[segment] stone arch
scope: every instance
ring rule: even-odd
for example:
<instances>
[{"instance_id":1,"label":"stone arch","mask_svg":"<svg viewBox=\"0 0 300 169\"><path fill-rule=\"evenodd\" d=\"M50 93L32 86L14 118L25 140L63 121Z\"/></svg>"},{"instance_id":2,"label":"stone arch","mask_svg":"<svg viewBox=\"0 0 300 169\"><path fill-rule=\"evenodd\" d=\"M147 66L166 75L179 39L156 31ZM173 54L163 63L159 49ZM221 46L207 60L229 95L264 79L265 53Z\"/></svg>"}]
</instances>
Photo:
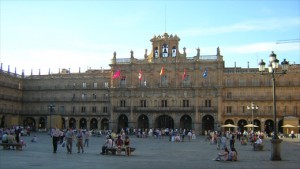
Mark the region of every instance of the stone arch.
<instances>
[{"instance_id":1,"label":"stone arch","mask_svg":"<svg viewBox=\"0 0 300 169\"><path fill-rule=\"evenodd\" d=\"M234 121L232 119L228 119L224 121L226 122L223 124L234 124Z\"/></svg>"},{"instance_id":2,"label":"stone arch","mask_svg":"<svg viewBox=\"0 0 300 169\"><path fill-rule=\"evenodd\" d=\"M75 129L76 127L76 119L74 118L70 118L69 123L69 128Z\"/></svg>"},{"instance_id":3,"label":"stone arch","mask_svg":"<svg viewBox=\"0 0 300 169\"><path fill-rule=\"evenodd\" d=\"M137 127L143 130L148 129L149 129L149 120L148 116L147 116L143 114L144 115L140 115L138 119L138 121L137 125L138 123Z\"/></svg>"},{"instance_id":4,"label":"stone arch","mask_svg":"<svg viewBox=\"0 0 300 169\"><path fill-rule=\"evenodd\" d=\"M272 132L274 131L274 121L270 119L269 119L265 121L265 124L264 129L268 136L270 137Z\"/></svg>"},{"instance_id":5,"label":"stone arch","mask_svg":"<svg viewBox=\"0 0 300 169\"><path fill-rule=\"evenodd\" d=\"M98 120L96 118L92 118L90 122L90 128L89 126L90 130L97 129L98 129Z\"/></svg>"},{"instance_id":6,"label":"stone arch","mask_svg":"<svg viewBox=\"0 0 300 169\"><path fill-rule=\"evenodd\" d=\"M23 126L27 128L28 126L32 129L34 130L36 126L36 122L34 118L32 117L28 117L24 119L26 120L23 121Z\"/></svg>"},{"instance_id":7,"label":"stone arch","mask_svg":"<svg viewBox=\"0 0 300 169\"><path fill-rule=\"evenodd\" d=\"M87 129L87 120L85 118L81 118L79 122L79 128L82 129Z\"/></svg>"},{"instance_id":8,"label":"stone arch","mask_svg":"<svg viewBox=\"0 0 300 169\"><path fill-rule=\"evenodd\" d=\"M119 116L118 121L118 132L122 130L120 129L124 129L125 130L128 126L128 117L124 114L123 114Z\"/></svg>"},{"instance_id":9,"label":"stone arch","mask_svg":"<svg viewBox=\"0 0 300 169\"><path fill-rule=\"evenodd\" d=\"M209 115L205 115L204 117L203 115L202 122L202 134L206 133L204 132L207 131L214 131L214 120L213 116Z\"/></svg>"},{"instance_id":10,"label":"stone arch","mask_svg":"<svg viewBox=\"0 0 300 169\"><path fill-rule=\"evenodd\" d=\"M191 130L192 128L192 118L188 115L183 115L180 119L180 128L183 129Z\"/></svg>"},{"instance_id":11,"label":"stone arch","mask_svg":"<svg viewBox=\"0 0 300 169\"><path fill-rule=\"evenodd\" d=\"M261 124L260 120L256 119L254 119L254 125L258 126L259 127L255 127L254 130L255 131L260 131L261 129Z\"/></svg>"},{"instance_id":12,"label":"stone arch","mask_svg":"<svg viewBox=\"0 0 300 169\"><path fill-rule=\"evenodd\" d=\"M109 120L107 118L103 118L101 121L101 130L109 130Z\"/></svg>"},{"instance_id":13,"label":"stone arch","mask_svg":"<svg viewBox=\"0 0 300 169\"><path fill-rule=\"evenodd\" d=\"M247 121L244 119L240 119L237 124L238 124L237 127L238 125L238 130L243 133L245 129L246 131L247 129L243 126L247 125Z\"/></svg>"},{"instance_id":14,"label":"stone arch","mask_svg":"<svg viewBox=\"0 0 300 169\"><path fill-rule=\"evenodd\" d=\"M165 128L174 129L174 121L172 117L168 115L160 115L162 116L158 116L155 121L155 127L158 128Z\"/></svg>"}]
</instances>

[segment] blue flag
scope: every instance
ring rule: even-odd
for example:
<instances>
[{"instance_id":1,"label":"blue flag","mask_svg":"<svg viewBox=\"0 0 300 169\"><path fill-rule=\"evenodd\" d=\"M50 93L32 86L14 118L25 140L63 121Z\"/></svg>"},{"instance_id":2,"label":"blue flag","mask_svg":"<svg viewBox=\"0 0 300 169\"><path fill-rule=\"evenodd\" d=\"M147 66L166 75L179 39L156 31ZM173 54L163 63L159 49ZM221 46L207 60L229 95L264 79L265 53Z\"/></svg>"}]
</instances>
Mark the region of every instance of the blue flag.
<instances>
[{"instance_id":1,"label":"blue flag","mask_svg":"<svg viewBox=\"0 0 300 169\"><path fill-rule=\"evenodd\" d=\"M203 77L206 78L207 76L207 69L206 67L204 74L203 72Z\"/></svg>"}]
</instances>

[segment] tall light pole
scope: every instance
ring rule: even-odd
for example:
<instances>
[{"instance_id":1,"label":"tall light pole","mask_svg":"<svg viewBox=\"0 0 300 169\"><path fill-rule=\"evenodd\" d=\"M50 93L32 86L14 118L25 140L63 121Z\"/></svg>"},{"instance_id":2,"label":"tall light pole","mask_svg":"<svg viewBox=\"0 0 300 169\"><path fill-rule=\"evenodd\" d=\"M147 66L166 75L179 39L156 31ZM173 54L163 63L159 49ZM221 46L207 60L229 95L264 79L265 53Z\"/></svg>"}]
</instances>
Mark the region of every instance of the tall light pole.
<instances>
[{"instance_id":1,"label":"tall light pole","mask_svg":"<svg viewBox=\"0 0 300 169\"><path fill-rule=\"evenodd\" d=\"M52 103L51 102L48 106L50 118L50 122L49 127L50 134L51 134L52 124L52 113L55 107L56 106Z\"/></svg>"},{"instance_id":2,"label":"tall light pole","mask_svg":"<svg viewBox=\"0 0 300 169\"><path fill-rule=\"evenodd\" d=\"M274 134L271 140L272 145L271 156L271 160L275 161L279 161L281 160L280 149L280 144L282 141L282 140L278 138L277 131L277 124L276 105L276 93L275 75L277 74L281 75L286 74L287 70L288 70L289 62L288 62L284 59L281 63L281 68L279 68L279 61L276 57L276 55L272 50L272 52L269 57L270 59L270 63L268 67L268 71L269 72L265 71L265 61L264 63L262 59L260 63L259 64L259 71L263 74L270 74L272 78L273 88L273 106L274 126Z\"/></svg>"},{"instance_id":3,"label":"tall light pole","mask_svg":"<svg viewBox=\"0 0 300 169\"><path fill-rule=\"evenodd\" d=\"M258 105L257 107L252 101L250 106L247 106L247 109L250 110L251 108L252 116L252 130L254 134L254 123L253 114L253 110L257 110L258 109Z\"/></svg>"}]
</instances>

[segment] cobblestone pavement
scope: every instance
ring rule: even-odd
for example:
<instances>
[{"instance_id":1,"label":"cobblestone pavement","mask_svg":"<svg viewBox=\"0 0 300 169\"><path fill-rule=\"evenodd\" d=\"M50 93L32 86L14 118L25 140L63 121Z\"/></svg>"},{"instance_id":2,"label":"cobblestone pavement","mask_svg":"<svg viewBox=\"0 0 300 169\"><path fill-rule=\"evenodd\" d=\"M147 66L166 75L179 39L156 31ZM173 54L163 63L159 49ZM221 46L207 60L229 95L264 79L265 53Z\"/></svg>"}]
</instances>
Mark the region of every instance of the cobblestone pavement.
<instances>
[{"instance_id":1,"label":"cobblestone pavement","mask_svg":"<svg viewBox=\"0 0 300 169\"><path fill-rule=\"evenodd\" d=\"M162 139L146 138L136 138L131 135L131 145L137 149L130 157L125 156L124 153L120 156L106 155L100 155L100 149L105 140L105 137L91 137L90 143L89 147L85 147L84 153L78 154L74 143L73 146L73 154L67 154L66 148L59 147L57 154L52 154L52 145L50 136L45 133L37 133L33 133L30 137L21 137L27 144L23 151L7 150L0 149L0 169L60 169L89 169L93 168L102 169L119 169L123 168L134 169L203 169L251 169L298 169L300 165L300 138L292 140L286 137L281 144L281 161L270 161L271 149L271 144L269 139L264 139L264 151L253 151L250 145L243 146L236 142L235 146L238 153L238 162L220 161L213 161L219 151L215 145L210 145L209 142L206 142L203 136L198 136L196 140L181 142L169 142L167 138ZM38 137L38 143L31 143L30 140L34 134Z\"/></svg>"}]
</instances>

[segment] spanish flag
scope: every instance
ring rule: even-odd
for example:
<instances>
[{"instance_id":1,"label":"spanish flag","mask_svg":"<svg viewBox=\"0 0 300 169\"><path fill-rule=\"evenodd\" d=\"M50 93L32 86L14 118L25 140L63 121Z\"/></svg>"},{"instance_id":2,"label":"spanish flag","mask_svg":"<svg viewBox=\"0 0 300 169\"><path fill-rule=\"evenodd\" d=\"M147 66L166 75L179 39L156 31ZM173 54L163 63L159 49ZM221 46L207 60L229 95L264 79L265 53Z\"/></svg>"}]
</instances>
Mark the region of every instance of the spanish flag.
<instances>
[{"instance_id":1,"label":"spanish flag","mask_svg":"<svg viewBox=\"0 0 300 169\"><path fill-rule=\"evenodd\" d=\"M160 72L160 76L164 75L164 67L162 67Z\"/></svg>"},{"instance_id":2,"label":"spanish flag","mask_svg":"<svg viewBox=\"0 0 300 169\"><path fill-rule=\"evenodd\" d=\"M184 69L184 74L183 72L182 79L184 80L185 79L187 75L186 74L186 69Z\"/></svg>"},{"instance_id":3,"label":"spanish flag","mask_svg":"<svg viewBox=\"0 0 300 169\"><path fill-rule=\"evenodd\" d=\"M138 76L139 80L142 80L142 70L140 70Z\"/></svg>"}]
</instances>

